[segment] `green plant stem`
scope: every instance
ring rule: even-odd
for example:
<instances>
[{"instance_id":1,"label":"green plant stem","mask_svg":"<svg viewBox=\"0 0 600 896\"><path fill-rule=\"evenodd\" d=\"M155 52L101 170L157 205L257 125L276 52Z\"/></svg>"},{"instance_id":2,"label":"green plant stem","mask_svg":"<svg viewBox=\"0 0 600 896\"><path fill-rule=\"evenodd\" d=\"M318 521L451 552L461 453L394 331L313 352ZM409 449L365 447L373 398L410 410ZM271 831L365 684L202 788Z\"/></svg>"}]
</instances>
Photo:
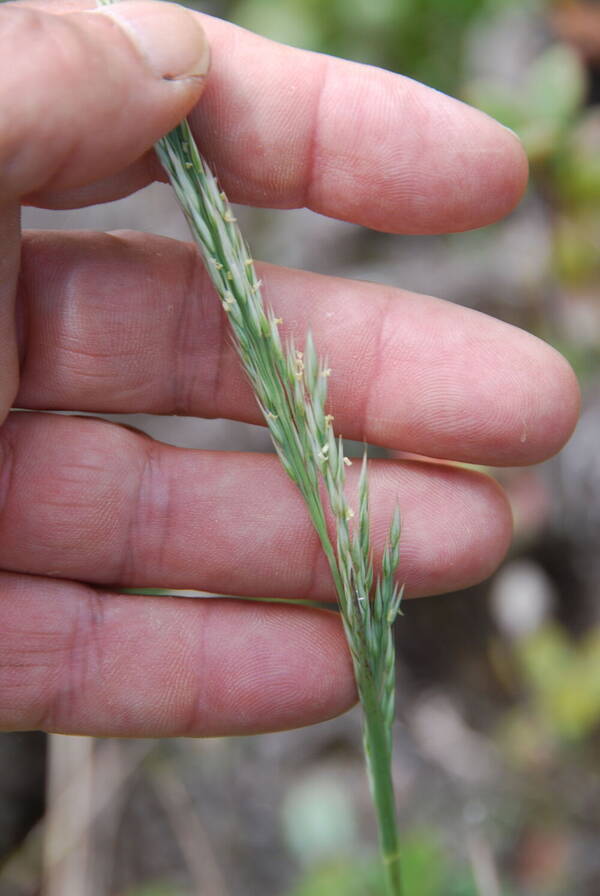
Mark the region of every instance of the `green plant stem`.
<instances>
[{"instance_id":1,"label":"green plant stem","mask_svg":"<svg viewBox=\"0 0 600 896\"><path fill-rule=\"evenodd\" d=\"M403 890L400 859L400 853L391 765L391 756L389 752L387 726L380 712L363 712L364 747L373 801L378 822L380 851L382 859L387 896L402 896ZM369 698L364 694L360 701L364 704Z\"/></svg>"}]
</instances>

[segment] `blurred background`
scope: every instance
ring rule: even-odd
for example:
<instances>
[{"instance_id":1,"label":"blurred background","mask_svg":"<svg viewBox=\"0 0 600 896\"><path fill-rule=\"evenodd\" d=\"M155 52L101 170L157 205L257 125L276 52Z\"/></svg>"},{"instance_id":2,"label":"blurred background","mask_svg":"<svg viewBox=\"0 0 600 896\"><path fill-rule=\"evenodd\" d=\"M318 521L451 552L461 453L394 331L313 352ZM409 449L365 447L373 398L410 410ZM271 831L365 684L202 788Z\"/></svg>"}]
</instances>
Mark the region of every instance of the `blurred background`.
<instances>
[{"instance_id":1,"label":"blurred background","mask_svg":"<svg viewBox=\"0 0 600 896\"><path fill-rule=\"evenodd\" d=\"M579 0L216 0L200 8L287 43L379 65L411 76L483 108L520 133L533 169L528 195L510 219L479 232L443 237L390 237L300 211L240 210L241 223L257 257L280 264L393 284L465 304L533 331L563 352L578 371L584 394L583 415L576 434L559 457L535 469L494 471L512 498L517 534L509 557L492 580L464 592L406 603L397 631L399 687L395 777L402 828L407 896L596 896L600 891L600 575L600 141L600 2ZM374 824L362 762L359 714L355 711L331 722L294 732L230 740L123 741L23 734L0 734L0 896L192 896L377 896L379 892ZM25 226L105 229L126 226L186 239L188 234L167 186L155 185L124 201L79 212L25 211ZM137 417L132 421L158 438L189 447L270 450L264 430L231 422Z\"/></svg>"}]
</instances>

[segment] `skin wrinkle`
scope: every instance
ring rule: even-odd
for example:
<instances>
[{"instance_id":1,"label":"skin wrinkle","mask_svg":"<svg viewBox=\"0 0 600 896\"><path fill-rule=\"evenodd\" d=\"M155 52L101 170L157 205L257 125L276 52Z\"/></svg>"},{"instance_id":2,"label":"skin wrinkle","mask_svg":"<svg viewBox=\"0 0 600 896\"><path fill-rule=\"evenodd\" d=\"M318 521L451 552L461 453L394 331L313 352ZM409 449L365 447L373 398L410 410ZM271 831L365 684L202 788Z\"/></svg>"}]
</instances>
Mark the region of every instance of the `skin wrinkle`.
<instances>
[{"instance_id":1,"label":"skin wrinkle","mask_svg":"<svg viewBox=\"0 0 600 896\"><path fill-rule=\"evenodd\" d=\"M179 308L175 333L173 376L173 390L172 407L174 415L185 415L186 409L191 406L191 397L194 393L194 387L196 378L189 364L186 376L186 363L189 353L187 349L190 334L194 332L194 327L190 325L194 317L194 306L199 297L203 296L205 289L201 289L200 261L198 253L190 243L186 247L183 281L179 287L180 293L184 296L179 301Z\"/></svg>"},{"instance_id":2,"label":"skin wrinkle","mask_svg":"<svg viewBox=\"0 0 600 896\"><path fill-rule=\"evenodd\" d=\"M153 555L157 560L157 568L161 569L165 566L164 559L171 526L172 514L169 481L162 473L158 447L158 443L151 440L146 440L139 443L142 453L142 462L139 468L137 488L129 506L129 518L126 535L123 541L123 550L119 567L117 583L134 583L139 580L138 571L138 546L143 545L149 531L153 534ZM155 501L157 483L160 483L162 493L166 496L166 500ZM160 538L157 544L155 538L156 528L154 524L157 516L161 517L161 523L158 527Z\"/></svg>"},{"instance_id":3,"label":"skin wrinkle","mask_svg":"<svg viewBox=\"0 0 600 896\"><path fill-rule=\"evenodd\" d=\"M18 280L20 253L20 209L17 203L8 203L0 206L0 243L2 250L0 254L0 354L2 358L0 369L0 423L4 419L7 412L13 402L18 390L19 380L19 362L14 315L16 287Z\"/></svg>"},{"instance_id":4,"label":"skin wrinkle","mask_svg":"<svg viewBox=\"0 0 600 896\"><path fill-rule=\"evenodd\" d=\"M20 381L27 366L28 354L28 348L30 344L30 318L29 311L32 305L32 299L30 294L29 281L30 276L29 272L25 273L28 257L26 252L21 252L21 262L16 287L16 296L19 300L15 302L15 310L16 332L18 359L19 379Z\"/></svg>"},{"instance_id":5,"label":"skin wrinkle","mask_svg":"<svg viewBox=\"0 0 600 896\"><path fill-rule=\"evenodd\" d=\"M209 647L214 643L209 637L211 626L211 615L220 609L216 603L207 601L203 608L204 617L203 624L199 626L194 643L195 647L191 652L193 667L199 671L194 680L193 694L183 727L183 736L193 736L198 732L204 730L206 726L207 707L211 706L212 699L210 682L208 676L202 673L203 670L212 668L214 663ZM221 646L220 643L217 647L217 657L219 661L221 657L220 651Z\"/></svg>"},{"instance_id":6,"label":"skin wrinkle","mask_svg":"<svg viewBox=\"0 0 600 896\"><path fill-rule=\"evenodd\" d=\"M371 415L372 406L374 402L375 394L379 389L382 376L383 354L381 350L393 305L395 296L389 290L385 295L385 300L381 307L376 340L370 372L366 378L366 388L364 398L361 404L361 418L362 422L361 433L361 439L366 445L369 441L369 434L367 430L367 420L372 427L377 418Z\"/></svg>"},{"instance_id":7,"label":"skin wrinkle","mask_svg":"<svg viewBox=\"0 0 600 896\"><path fill-rule=\"evenodd\" d=\"M68 636L64 637L64 652L65 658L58 666L59 675L57 685L50 693L42 726L46 730L52 730L57 724L69 728L77 717L80 702L84 702L89 680L102 680L103 675L102 630L104 626L104 608L101 598L91 588L86 600L77 602L73 608L72 621Z\"/></svg>"},{"instance_id":8,"label":"skin wrinkle","mask_svg":"<svg viewBox=\"0 0 600 896\"><path fill-rule=\"evenodd\" d=\"M304 207L313 208L312 197L317 191L318 183L317 175L320 170L320 135L322 120L322 106L326 93L331 70L328 57L324 56L319 59L319 67L315 68L313 76L314 80L311 89L311 102L313 109L311 125L308 129L305 170L300 180L299 199L292 204L300 208Z\"/></svg>"},{"instance_id":9,"label":"skin wrinkle","mask_svg":"<svg viewBox=\"0 0 600 896\"><path fill-rule=\"evenodd\" d=\"M331 573L320 543L316 533L312 533L311 542L310 560L306 563L307 582L305 587L299 589L300 593L300 599L309 600L319 599L319 594L322 594L322 586L319 588L319 580L323 578L323 571L326 570L325 575L331 580ZM333 589L333 581L331 581L331 587Z\"/></svg>"},{"instance_id":10,"label":"skin wrinkle","mask_svg":"<svg viewBox=\"0 0 600 896\"><path fill-rule=\"evenodd\" d=\"M219 418L219 399L222 389L227 388L223 381L223 371L225 354L231 341L231 336L226 323L226 316L209 281L208 275L202 263L200 255L196 251L195 258L199 295L204 320L212 320L208 331L214 334L216 328L216 334L211 341L215 351L215 359L212 376L209 376L210 384L206 386L203 381L202 390L210 397L207 402L210 418ZM200 380L200 375L196 373L189 387L188 394L190 399L188 407L193 406L195 390L192 383ZM214 319L216 326L211 325Z\"/></svg>"},{"instance_id":11,"label":"skin wrinkle","mask_svg":"<svg viewBox=\"0 0 600 896\"><path fill-rule=\"evenodd\" d=\"M13 439L5 434L3 434L3 438L0 438L0 532L4 525L4 517L7 506L10 507L10 499L12 491L15 461Z\"/></svg>"}]
</instances>

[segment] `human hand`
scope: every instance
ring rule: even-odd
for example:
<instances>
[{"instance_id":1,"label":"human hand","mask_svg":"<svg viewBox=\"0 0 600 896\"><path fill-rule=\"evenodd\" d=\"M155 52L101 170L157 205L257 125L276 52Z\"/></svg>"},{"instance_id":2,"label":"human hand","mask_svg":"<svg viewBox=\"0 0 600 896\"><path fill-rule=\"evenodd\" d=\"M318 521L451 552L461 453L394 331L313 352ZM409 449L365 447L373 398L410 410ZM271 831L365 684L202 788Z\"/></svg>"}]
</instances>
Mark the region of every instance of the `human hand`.
<instances>
[{"instance_id":1,"label":"human hand","mask_svg":"<svg viewBox=\"0 0 600 896\"><path fill-rule=\"evenodd\" d=\"M275 207L309 206L319 212L393 233L457 231L482 226L509 212L525 188L526 163L517 139L484 115L398 75L279 46L218 20L162 4L126 3L91 13L75 0L65 5L41 0L0 6L0 156L2 260L0 405L0 614L0 728L134 736L255 732L311 723L345 710L355 699L352 671L339 622L335 615L291 606L220 600L178 600L117 594L125 586L187 588L260 597L334 599L330 576L299 496L272 455L182 451L102 420L37 413L43 410L200 415L259 422L260 416L227 335L226 321L192 246L138 233L32 233L19 237L18 202L56 208L96 203L130 193L161 174L150 146L192 108L192 127L232 201ZM533 464L558 450L572 431L579 407L576 380L561 356L529 334L456 305L390 288L264 266L265 298L299 338L310 328L320 353L331 361L330 403L340 433L425 457L493 465ZM509 506L495 482L477 472L431 460L388 460L370 465L375 541L379 551L396 500L402 510L401 575L412 596L460 588L491 574L507 549L511 528ZM193 21L202 23L212 48L213 65L200 103L207 54ZM36 413L7 413L11 405Z\"/></svg>"}]
</instances>

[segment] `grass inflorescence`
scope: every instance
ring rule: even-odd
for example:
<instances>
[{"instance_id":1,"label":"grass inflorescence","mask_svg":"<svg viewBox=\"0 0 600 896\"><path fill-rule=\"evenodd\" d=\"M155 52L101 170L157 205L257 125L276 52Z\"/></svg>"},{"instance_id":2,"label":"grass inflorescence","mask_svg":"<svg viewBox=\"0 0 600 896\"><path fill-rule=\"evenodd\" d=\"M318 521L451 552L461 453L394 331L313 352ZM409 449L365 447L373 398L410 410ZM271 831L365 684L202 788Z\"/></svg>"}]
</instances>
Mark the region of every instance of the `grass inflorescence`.
<instances>
[{"instance_id":1,"label":"grass inflorescence","mask_svg":"<svg viewBox=\"0 0 600 896\"><path fill-rule=\"evenodd\" d=\"M333 419L326 408L329 368L318 357L310 332L301 351L293 340L283 343L279 331L281 320L262 302L261 284L232 210L213 173L199 153L188 125L185 121L155 145L159 157L168 174L201 252L229 322L237 350L265 419L282 466L300 490L321 543L334 580L364 716L364 740L366 760L378 818L389 894L401 893L396 822L391 770L395 683L395 669L392 627L399 610L402 592L396 581L401 523L397 509L393 518L379 576L374 576L370 530L366 453L360 471L356 513L349 503L345 492L346 468L351 462L345 457L342 439L334 434Z\"/></svg>"},{"instance_id":2,"label":"grass inflorescence","mask_svg":"<svg viewBox=\"0 0 600 896\"><path fill-rule=\"evenodd\" d=\"M342 438L335 435L332 416L326 408L329 367L319 359L310 333L301 347L291 339L284 344L280 335L281 320L264 303L255 266L227 198L198 150L186 120L158 142L155 149L169 177L204 260L231 329L236 348L266 422L282 466L302 494L333 577L363 713L364 750L379 827L388 896L401 894L397 826L391 770L395 683L395 662L392 627L399 610L402 592L396 581L400 534L399 510L394 513L379 575L374 575L370 529L366 452L359 477L356 511L349 503L345 493L346 469L351 463L344 453ZM114 0L99 0L103 6Z\"/></svg>"}]
</instances>

